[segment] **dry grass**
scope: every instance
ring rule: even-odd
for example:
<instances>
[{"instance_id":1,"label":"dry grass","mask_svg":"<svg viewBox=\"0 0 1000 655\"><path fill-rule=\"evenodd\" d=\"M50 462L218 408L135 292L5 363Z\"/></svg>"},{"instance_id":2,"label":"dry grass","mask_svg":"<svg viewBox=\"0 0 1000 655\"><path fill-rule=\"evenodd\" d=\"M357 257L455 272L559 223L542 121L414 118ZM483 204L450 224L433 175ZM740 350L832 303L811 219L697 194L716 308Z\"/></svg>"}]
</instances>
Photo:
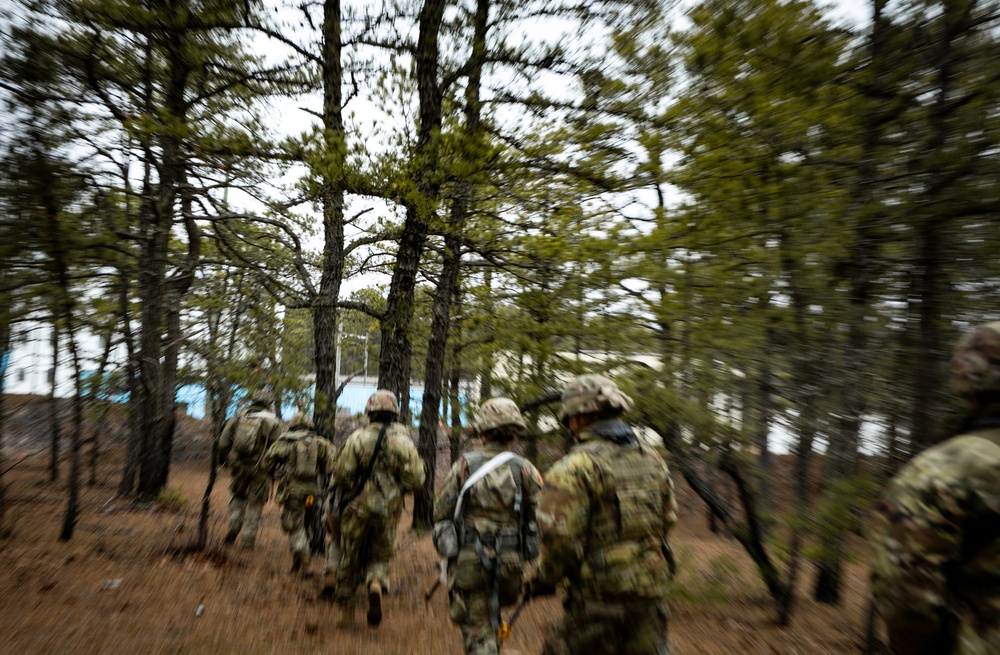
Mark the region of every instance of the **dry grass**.
<instances>
[{"instance_id":1,"label":"dry grass","mask_svg":"<svg viewBox=\"0 0 1000 655\"><path fill-rule=\"evenodd\" d=\"M204 463L186 462L175 466L170 483L189 502L178 512L128 507L111 500L118 468L110 464L102 470L105 483L84 492L82 517L72 542L57 542L64 497L63 487L47 485L42 461L26 463L7 476L12 535L0 543L0 653L240 653L329 653L395 655L461 653L460 637L447 618L446 594L440 592L426 609L421 595L434 577L434 553L428 537L418 538L408 531L408 517L400 525L398 555L393 567L394 588L384 601L385 619L380 630L369 630L360 611L357 628L348 632L336 630L337 610L317 596L318 579L302 581L287 574L290 561L275 504L267 505L257 546L253 552L220 548L228 481L223 474L213 496L209 552L185 555L184 548L193 539L205 476ZM800 599L792 628L776 628L772 606L747 557L734 541L706 531L703 506L684 485L679 485L683 514L673 539L682 569L671 604L674 651L683 654L805 654L857 652L866 585L863 567L849 566L844 606L835 609ZM562 611L557 599L545 599L526 608L503 654L539 654L544 630ZM202 616L195 616L199 602L205 607ZM316 559L312 569L319 571L323 563Z\"/></svg>"}]
</instances>

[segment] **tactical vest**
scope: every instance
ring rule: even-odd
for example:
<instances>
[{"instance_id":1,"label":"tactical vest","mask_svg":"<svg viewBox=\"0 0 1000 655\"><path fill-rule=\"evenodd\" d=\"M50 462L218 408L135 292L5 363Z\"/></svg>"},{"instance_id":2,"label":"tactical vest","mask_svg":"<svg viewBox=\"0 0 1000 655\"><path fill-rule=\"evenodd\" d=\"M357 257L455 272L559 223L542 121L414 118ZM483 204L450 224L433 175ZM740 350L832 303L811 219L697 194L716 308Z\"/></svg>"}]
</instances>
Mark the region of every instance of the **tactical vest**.
<instances>
[{"instance_id":1,"label":"tactical vest","mask_svg":"<svg viewBox=\"0 0 1000 655\"><path fill-rule=\"evenodd\" d=\"M500 466L497 470L509 469L514 482L514 501L510 511L502 520L494 516L488 519L497 523L497 528L489 532L477 532L472 526L472 521L466 519L470 512L476 512L475 508L467 502L463 509L461 520L457 526L459 537L463 546L475 546L477 539L482 545L507 551L516 550L529 560L538 556L538 527L533 521L529 521L524 512L524 482L521 476L521 471L524 460L519 457L514 457ZM463 455L471 476L494 456L480 452L471 452ZM483 479L468 492L470 496L475 488L487 480Z\"/></svg>"},{"instance_id":2,"label":"tactical vest","mask_svg":"<svg viewBox=\"0 0 1000 655\"><path fill-rule=\"evenodd\" d=\"M603 440L581 442L575 449L585 451L599 471L604 493L591 504L586 551L580 574L581 591L596 598L633 597L664 597L668 591L670 574L665 552L665 541L668 528L664 515L663 483L666 473L662 461L642 445L618 446Z\"/></svg>"}]
</instances>

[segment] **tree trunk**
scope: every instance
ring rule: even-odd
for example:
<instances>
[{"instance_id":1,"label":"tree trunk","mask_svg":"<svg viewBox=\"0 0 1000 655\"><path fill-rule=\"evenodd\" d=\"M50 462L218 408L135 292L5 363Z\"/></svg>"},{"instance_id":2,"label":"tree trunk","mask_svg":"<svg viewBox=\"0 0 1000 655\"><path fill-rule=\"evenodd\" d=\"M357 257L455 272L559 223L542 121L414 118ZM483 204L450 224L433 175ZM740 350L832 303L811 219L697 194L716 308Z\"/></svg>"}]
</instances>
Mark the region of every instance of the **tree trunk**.
<instances>
[{"instance_id":1,"label":"tree trunk","mask_svg":"<svg viewBox=\"0 0 1000 655\"><path fill-rule=\"evenodd\" d=\"M757 380L757 400L755 416L754 441L759 451L758 460L760 469L761 491L761 505L766 509L771 506L771 456L769 446L769 433L773 410L773 391L774 385L772 373L773 356L776 349L777 329L774 325L768 325L763 356L760 362Z\"/></svg>"},{"instance_id":2,"label":"tree trunk","mask_svg":"<svg viewBox=\"0 0 1000 655\"><path fill-rule=\"evenodd\" d=\"M437 157L435 142L441 127L442 96L438 81L439 55L438 37L442 22L445 5L444 0L425 0L420 10L418 39L415 56L420 116L415 154L417 201L407 200L407 211L387 299L386 310L381 328L381 348L379 366L379 387L395 392L400 400L400 421L409 423L409 392L411 373L411 346L409 330L414 311L416 277L427 235L430 217L439 192L440 183L436 181Z\"/></svg>"},{"instance_id":3,"label":"tree trunk","mask_svg":"<svg viewBox=\"0 0 1000 655\"><path fill-rule=\"evenodd\" d=\"M73 303L69 298L68 287L65 291L67 296L65 321L73 371L75 392L72 402L72 428L70 445L71 461L67 504L59 539L66 542L72 538L79 510L79 492L81 473L81 445L83 429L83 416L84 394L79 353L72 315Z\"/></svg>"},{"instance_id":4,"label":"tree trunk","mask_svg":"<svg viewBox=\"0 0 1000 655\"><path fill-rule=\"evenodd\" d=\"M165 75L164 108L167 125L159 138L160 156L158 193L143 240L143 265L140 269L139 280L143 303L140 343L140 388L141 426L146 440L140 457L138 491L141 497L154 499L167 482L175 421L174 410L175 388L180 338L180 302L191 283L200 252L199 232L192 215L190 191L187 187L185 154L182 145L183 137L177 127L186 123L188 106L185 98L190 67L186 51L188 39L185 24L165 27ZM187 259L169 280L167 274L169 244L179 201L188 240ZM187 0L173 0L171 4L179 16L187 16Z\"/></svg>"},{"instance_id":5,"label":"tree trunk","mask_svg":"<svg viewBox=\"0 0 1000 655\"><path fill-rule=\"evenodd\" d=\"M108 400L101 398L104 382L104 378L112 346L117 321L113 321L104 337L104 345L96 373L92 379L91 390L89 396L89 403L94 419L94 425L90 440L90 453L88 486L95 486L97 482L97 473L99 458L100 437L108 411Z\"/></svg>"},{"instance_id":6,"label":"tree trunk","mask_svg":"<svg viewBox=\"0 0 1000 655\"><path fill-rule=\"evenodd\" d=\"M450 449L450 463L453 464L461 454L462 420L462 405L460 399L461 353L462 347L460 343L462 325L458 321L455 326L455 334L452 349L449 386L451 417L451 426L449 443ZM462 302L462 296L460 286L456 285L454 301L456 312L459 312Z\"/></svg>"},{"instance_id":7,"label":"tree trunk","mask_svg":"<svg viewBox=\"0 0 1000 655\"><path fill-rule=\"evenodd\" d=\"M336 306L342 284L344 261L344 196L341 182L324 173L322 196L324 242L320 288L313 309L314 345L316 378L314 410L314 420L317 432L330 441L334 439L338 382L336 369L337 325L338 318ZM324 11L322 56L323 94L323 123L327 149L333 153L342 153L345 136L342 113L341 9L340 0L325 0ZM338 173L342 170L342 165L336 169Z\"/></svg>"},{"instance_id":8,"label":"tree trunk","mask_svg":"<svg viewBox=\"0 0 1000 655\"><path fill-rule=\"evenodd\" d=\"M58 318L54 317L52 325L51 343L52 349L52 367L50 373L50 441L49 481L55 483L58 479L59 470L58 466L60 439L60 413L59 402L56 396L58 373L60 333L59 333Z\"/></svg>"},{"instance_id":9,"label":"tree trunk","mask_svg":"<svg viewBox=\"0 0 1000 655\"><path fill-rule=\"evenodd\" d=\"M421 411L418 446L427 473L424 487L414 495L414 528L420 530L433 525L433 504L440 408L446 347L451 324L451 309L453 297L456 293L461 266L461 236L472 200L473 184L471 180L465 179L458 182L447 226L442 267L433 301L431 330L427 353L424 379L425 387ZM490 0L479 0L477 4L470 71L466 94L466 134L468 146L473 149L480 134L480 104L479 97L482 67L485 56Z\"/></svg>"},{"instance_id":10,"label":"tree trunk","mask_svg":"<svg viewBox=\"0 0 1000 655\"><path fill-rule=\"evenodd\" d=\"M494 306L492 292L492 269L487 268L484 274L484 286L485 290L484 305L484 317L481 328L484 334L484 340L491 342L495 328L493 320ZM492 346L491 344L483 356L480 377L479 403L481 404L492 397L492 387L495 362Z\"/></svg>"},{"instance_id":11,"label":"tree trunk","mask_svg":"<svg viewBox=\"0 0 1000 655\"><path fill-rule=\"evenodd\" d=\"M125 270L121 268L120 274L119 301L123 324L122 329L123 337L126 347L126 376L129 395L129 419L128 437L121 481L118 488L118 494L126 497L134 494L139 457L142 445L140 416L137 401L140 393L134 337L132 330L128 294L129 279Z\"/></svg>"},{"instance_id":12,"label":"tree trunk","mask_svg":"<svg viewBox=\"0 0 1000 655\"><path fill-rule=\"evenodd\" d=\"M832 493L836 493L837 482L853 478L857 473L857 453L859 434L865 413L871 355L866 322L879 258L880 238L876 230L877 218L872 212L879 212L881 203L877 199L878 172L875 166L884 128L884 102L879 98L868 98L868 108L863 121L864 140L858 166L853 201L847 206L855 224L849 276L850 288L846 312L847 338L841 357L840 406L834 426L829 449L830 482L834 483ZM843 535L835 532L827 535L821 542L822 557L819 562L814 597L820 603L839 604L844 552ZM878 80L883 62L887 26L881 18L885 0L874 0L873 5L872 31L869 42L871 72ZM885 85L870 85L874 88Z\"/></svg>"},{"instance_id":13,"label":"tree trunk","mask_svg":"<svg viewBox=\"0 0 1000 655\"><path fill-rule=\"evenodd\" d=\"M8 294L0 294L0 471L6 470L4 463L3 450L6 422L6 410L4 402L4 382L10 354L11 323L10 318L10 302ZM6 538L9 532L6 523L7 500L6 496L7 488L0 473L0 539ZM5 276L0 270L0 281Z\"/></svg>"}]
</instances>

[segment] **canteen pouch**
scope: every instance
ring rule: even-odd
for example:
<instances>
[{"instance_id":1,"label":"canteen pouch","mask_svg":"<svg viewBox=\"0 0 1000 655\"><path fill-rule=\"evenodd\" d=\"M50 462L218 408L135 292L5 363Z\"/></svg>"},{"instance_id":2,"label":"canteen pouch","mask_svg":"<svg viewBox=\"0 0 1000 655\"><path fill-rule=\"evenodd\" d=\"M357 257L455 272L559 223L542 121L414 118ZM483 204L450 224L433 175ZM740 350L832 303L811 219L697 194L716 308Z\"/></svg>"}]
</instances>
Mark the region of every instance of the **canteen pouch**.
<instances>
[{"instance_id":1,"label":"canteen pouch","mask_svg":"<svg viewBox=\"0 0 1000 655\"><path fill-rule=\"evenodd\" d=\"M432 538L435 549L440 556L447 559L451 559L457 557L459 553L459 541L457 528L455 522L451 520L444 520L435 524L433 529Z\"/></svg>"}]
</instances>

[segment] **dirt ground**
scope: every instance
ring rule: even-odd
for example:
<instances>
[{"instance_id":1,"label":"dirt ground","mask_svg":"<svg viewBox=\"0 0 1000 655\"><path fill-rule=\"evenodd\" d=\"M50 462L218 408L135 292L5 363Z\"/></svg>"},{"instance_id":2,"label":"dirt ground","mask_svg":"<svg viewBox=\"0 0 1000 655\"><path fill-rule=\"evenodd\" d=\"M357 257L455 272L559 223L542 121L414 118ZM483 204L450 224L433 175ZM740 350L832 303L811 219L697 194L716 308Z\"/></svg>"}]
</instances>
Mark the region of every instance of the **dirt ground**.
<instances>
[{"instance_id":1,"label":"dirt ground","mask_svg":"<svg viewBox=\"0 0 1000 655\"><path fill-rule=\"evenodd\" d=\"M188 502L180 511L130 507L113 498L119 468L110 461L101 471L101 485L84 489L81 515L74 538L68 544L57 541L65 500L64 486L48 484L42 459L31 458L6 475L10 535L0 543L0 653L239 653L318 653L408 655L462 652L459 633L448 620L446 593L438 593L426 608L422 594L434 578L434 552L428 535L418 538L409 530L409 516L401 522L392 574L394 588L384 601L385 620L379 630L365 627L363 607L354 631L336 630L337 609L317 596L319 577L303 580L288 575L290 560L275 503L267 504L256 549L250 552L221 546L228 491L228 474L221 475L212 498L209 552L202 554L178 554L193 540L207 472L204 462L185 462L174 465L169 486ZM724 655L735 653L796 655L859 652L866 604L867 572L863 565L849 565L845 582L845 602L839 607L820 606L808 598L813 572L806 566L791 628L777 628L773 606L748 557L734 540L708 532L702 503L682 484L678 484L682 512L672 540L681 570L670 603L674 654ZM545 629L561 615L559 599L536 601L525 609L503 651L504 655L539 654ZM317 557L311 567L318 573L323 565ZM443 473L448 454L441 453Z\"/></svg>"}]
</instances>

